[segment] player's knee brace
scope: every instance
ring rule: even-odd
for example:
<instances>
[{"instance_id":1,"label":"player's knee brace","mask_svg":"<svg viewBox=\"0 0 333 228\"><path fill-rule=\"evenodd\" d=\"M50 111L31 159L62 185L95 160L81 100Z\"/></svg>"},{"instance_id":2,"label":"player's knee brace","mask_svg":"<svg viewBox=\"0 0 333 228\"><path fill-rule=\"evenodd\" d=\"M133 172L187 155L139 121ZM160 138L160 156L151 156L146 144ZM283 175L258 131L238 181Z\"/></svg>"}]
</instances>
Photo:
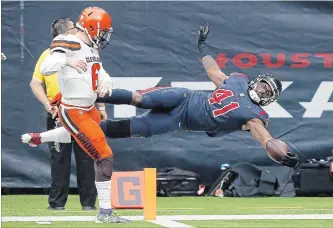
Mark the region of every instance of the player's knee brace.
<instances>
[{"instance_id":1,"label":"player's knee brace","mask_svg":"<svg viewBox=\"0 0 333 228\"><path fill-rule=\"evenodd\" d=\"M101 160L96 160L94 164L95 168L95 181L100 182L108 181L111 180L112 174L113 161L113 157L108 157Z\"/></svg>"},{"instance_id":2,"label":"player's knee brace","mask_svg":"<svg viewBox=\"0 0 333 228\"><path fill-rule=\"evenodd\" d=\"M109 138L127 138L131 136L130 131L130 121L129 119L125 119L125 120L116 121L112 120L108 120L102 121L100 125L105 135Z\"/></svg>"}]
</instances>

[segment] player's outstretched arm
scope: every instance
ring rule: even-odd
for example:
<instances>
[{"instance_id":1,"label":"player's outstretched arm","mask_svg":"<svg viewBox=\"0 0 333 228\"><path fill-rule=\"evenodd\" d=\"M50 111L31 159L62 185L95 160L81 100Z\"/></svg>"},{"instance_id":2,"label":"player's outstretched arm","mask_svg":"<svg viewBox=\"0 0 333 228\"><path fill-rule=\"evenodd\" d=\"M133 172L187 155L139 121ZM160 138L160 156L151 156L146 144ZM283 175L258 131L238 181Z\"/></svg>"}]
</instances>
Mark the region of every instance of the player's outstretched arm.
<instances>
[{"instance_id":1,"label":"player's outstretched arm","mask_svg":"<svg viewBox=\"0 0 333 228\"><path fill-rule=\"evenodd\" d=\"M260 119L252 119L248 121L247 121L245 125L243 126L244 130L250 130L252 137L257 141L266 149L266 145L269 140L274 138L270 135L270 134L265 127L263 123Z\"/></svg>"},{"instance_id":2,"label":"player's outstretched arm","mask_svg":"<svg viewBox=\"0 0 333 228\"><path fill-rule=\"evenodd\" d=\"M288 145L279 140L273 138L270 134L265 127L263 122L259 119L254 119L247 121L245 125L243 126L244 130L250 130L252 137L260 143L266 150L270 158L276 162L277 162L285 166L291 167L295 167L298 163L298 159L297 155L289 151Z\"/></svg>"},{"instance_id":3,"label":"player's outstretched arm","mask_svg":"<svg viewBox=\"0 0 333 228\"><path fill-rule=\"evenodd\" d=\"M228 79L228 76L224 74L221 70L219 66L214 59L209 53L208 48L205 41L206 41L209 32L209 28L207 23L205 26L200 26L199 35L197 43L202 60L202 63L209 77L212 81L217 87L224 83L224 80Z\"/></svg>"}]
</instances>

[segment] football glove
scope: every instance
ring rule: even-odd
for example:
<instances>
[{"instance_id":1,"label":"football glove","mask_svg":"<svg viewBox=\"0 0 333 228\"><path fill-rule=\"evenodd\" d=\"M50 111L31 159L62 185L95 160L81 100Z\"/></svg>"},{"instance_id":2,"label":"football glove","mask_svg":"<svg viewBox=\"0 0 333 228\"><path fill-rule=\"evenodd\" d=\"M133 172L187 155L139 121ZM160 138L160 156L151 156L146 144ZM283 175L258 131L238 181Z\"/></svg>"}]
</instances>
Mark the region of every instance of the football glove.
<instances>
[{"instance_id":1,"label":"football glove","mask_svg":"<svg viewBox=\"0 0 333 228\"><path fill-rule=\"evenodd\" d=\"M298 163L298 158L297 154L290 152L288 152L287 155L280 160L280 164L288 167L296 167Z\"/></svg>"}]
</instances>

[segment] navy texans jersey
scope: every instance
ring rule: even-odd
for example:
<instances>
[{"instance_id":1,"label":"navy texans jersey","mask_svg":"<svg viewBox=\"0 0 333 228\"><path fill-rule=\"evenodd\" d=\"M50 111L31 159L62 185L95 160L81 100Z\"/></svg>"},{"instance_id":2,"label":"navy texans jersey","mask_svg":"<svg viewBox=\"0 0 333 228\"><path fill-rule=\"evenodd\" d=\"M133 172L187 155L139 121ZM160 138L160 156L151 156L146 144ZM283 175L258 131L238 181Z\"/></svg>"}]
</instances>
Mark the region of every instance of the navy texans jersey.
<instances>
[{"instance_id":1,"label":"navy texans jersey","mask_svg":"<svg viewBox=\"0 0 333 228\"><path fill-rule=\"evenodd\" d=\"M208 92L196 91L191 94L188 100L187 126L188 130L199 131L205 131L210 137L221 136L234 131L242 130L242 127L248 120L256 118L261 119L267 127L269 117L267 113L258 105L251 100L247 93L249 80L247 75L240 73L232 73L227 80L213 92Z\"/></svg>"}]
</instances>

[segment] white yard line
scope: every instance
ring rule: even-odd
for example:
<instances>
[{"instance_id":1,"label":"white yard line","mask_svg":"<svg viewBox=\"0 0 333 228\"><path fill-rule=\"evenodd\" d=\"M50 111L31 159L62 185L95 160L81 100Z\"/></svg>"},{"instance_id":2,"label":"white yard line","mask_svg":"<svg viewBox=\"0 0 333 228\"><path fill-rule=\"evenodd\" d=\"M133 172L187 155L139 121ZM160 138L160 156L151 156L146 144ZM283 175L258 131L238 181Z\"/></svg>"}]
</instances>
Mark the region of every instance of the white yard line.
<instances>
[{"instance_id":1,"label":"white yard line","mask_svg":"<svg viewBox=\"0 0 333 228\"><path fill-rule=\"evenodd\" d=\"M333 211L333 208L298 208L300 209L296 208L281 208L278 210L291 211ZM269 208L257 208L258 211L266 210L267 211L271 210L275 210L277 209Z\"/></svg>"},{"instance_id":2,"label":"white yard line","mask_svg":"<svg viewBox=\"0 0 333 228\"><path fill-rule=\"evenodd\" d=\"M157 216L157 219L165 219L178 221L184 220L182 221L193 220L277 220L281 220L279 219L286 220L307 220L305 219L312 220L332 220L333 218L333 214L291 214L293 215L287 214L250 214L248 215L183 215L161 216Z\"/></svg>"},{"instance_id":3,"label":"white yard line","mask_svg":"<svg viewBox=\"0 0 333 228\"><path fill-rule=\"evenodd\" d=\"M171 215L157 216L157 220L179 221L198 220L275 220L279 219L292 220L333 220L333 214L291 214L293 215L285 214L267 214L263 215L257 214L251 214L249 215ZM1 218L2 222L46 222L69 221L94 221L94 216L5 216ZM144 220L143 216L120 216L133 221Z\"/></svg>"},{"instance_id":4,"label":"white yard line","mask_svg":"<svg viewBox=\"0 0 333 228\"><path fill-rule=\"evenodd\" d=\"M41 222L36 222L37 224L44 225L48 225L52 224L52 222L46 221L39 221Z\"/></svg>"},{"instance_id":5,"label":"white yard line","mask_svg":"<svg viewBox=\"0 0 333 228\"><path fill-rule=\"evenodd\" d=\"M193 228L195 227L186 224L170 220L157 220L153 221L147 221L158 225L159 225L163 227L176 228Z\"/></svg>"},{"instance_id":6,"label":"white yard line","mask_svg":"<svg viewBox=\"0 0 333 228\"><path fill-rule=\"evenodd\" d=\"M2 222L35 222L39 223L44 222L65 222L70 221L83 222L87 221L91 222L94 221L95 216L5 216L1 218ZM142 219L138 219L136 220L140 220Z\"/></svg>"},{"instance_id":7,"label":"white yard line","mask_svg":"<svg viewBox=\"0 0 333 228\"><path fill-rule=\"evenodd\" d=\"M55 210L51 212L54 213L64 213L62 214L71 213L96 213L96 210L85 211L83 210L71 210L65 209L67 210ZM168 211L179 211L177 212L192 210L203 210L203 208L164 208L160 209L155 210L157 211L163 212ZM142 215L142 209L126 209L126 212L141 212ZM36 209L39 211L45 211L45 209ZM114 210L117 212L122 211L121 209L117 210ZM332 208L331 210L333 210Z\"/></svg>"},{"instance_id":8,"label":"white yard line","mask_svg":"<svg viewBox=\"0 0 333 228\"><path fill-rule=\"evenodd\" d=\"M203 209L205 208L159 208L156 210L198 210Z\"/></svg>"}]
</instances>

